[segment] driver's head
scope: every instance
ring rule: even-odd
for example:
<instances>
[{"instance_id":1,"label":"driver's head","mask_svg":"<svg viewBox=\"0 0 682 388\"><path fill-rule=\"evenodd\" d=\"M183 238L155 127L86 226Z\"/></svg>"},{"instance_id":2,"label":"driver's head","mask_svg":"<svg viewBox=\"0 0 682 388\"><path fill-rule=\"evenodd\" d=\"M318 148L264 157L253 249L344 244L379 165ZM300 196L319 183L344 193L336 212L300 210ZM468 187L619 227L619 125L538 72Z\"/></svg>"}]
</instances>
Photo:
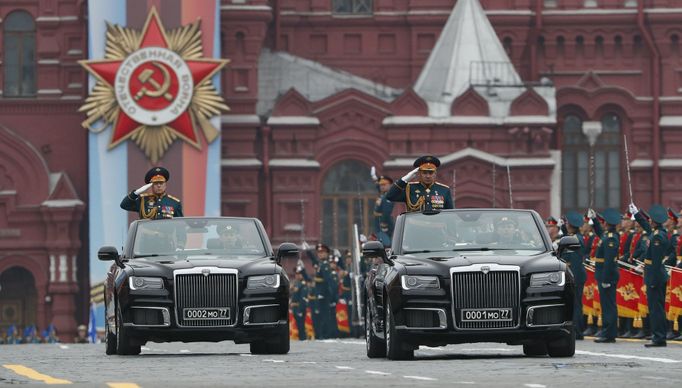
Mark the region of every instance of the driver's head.
<instances>
[{"instance_id":1,"label":"driver's head","mask_svg":"<svg viewBox=\"0 0 682 388\"><path fill-rule=\"evenodd\" d=\"M217 229L218 234L221 241L224 245L231 246L236 243L238 239L238 235L237 231L235 227L231 225L220 225Z\"/></svg>"},{"instance_id":2,"label":"driver's head","mask_svg":"<svg viewBox=\"0 0 682 388\"><path fill-rule=\"evenodd\" d=\"M507 239L512 239L517 229L517 225L515 220L507 216L502 216L496 225L496 231L502 238Z\"/></svg>"}]
</instances>

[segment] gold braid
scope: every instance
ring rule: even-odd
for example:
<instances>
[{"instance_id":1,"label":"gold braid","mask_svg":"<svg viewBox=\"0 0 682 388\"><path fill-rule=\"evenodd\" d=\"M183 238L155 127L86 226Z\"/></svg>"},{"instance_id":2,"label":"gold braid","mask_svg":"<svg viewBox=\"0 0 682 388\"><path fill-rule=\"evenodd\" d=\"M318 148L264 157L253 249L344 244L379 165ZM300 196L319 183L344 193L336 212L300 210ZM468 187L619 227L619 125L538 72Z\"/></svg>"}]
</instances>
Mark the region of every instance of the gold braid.
<instances>
[{"instance_id":1,"label":"gold braid","mask_svg":"<svg viewBox=\"0 0 682 388\"><path fill-rule=\"evenodd\" d=\"M157 213L157 209L156 207L152 207L149 212L145 212L146 204L146 197L142 197L141 199L140 210L140 216L144 219L154 219Z\"/></svg>"},{"instance_id":2,"label":"gold braid","mask_svg":"<svg viewBox=\"0 0 682 388\"><path fill-rule=\"evenodd\" d=\"M406 200L407 210L410 211L417 211L421 210L424 204L424 197L420 196L416 203L413 204L411 201L410 189L410 185L409 182L406 186Z\"/></svg>"}]
</instances>

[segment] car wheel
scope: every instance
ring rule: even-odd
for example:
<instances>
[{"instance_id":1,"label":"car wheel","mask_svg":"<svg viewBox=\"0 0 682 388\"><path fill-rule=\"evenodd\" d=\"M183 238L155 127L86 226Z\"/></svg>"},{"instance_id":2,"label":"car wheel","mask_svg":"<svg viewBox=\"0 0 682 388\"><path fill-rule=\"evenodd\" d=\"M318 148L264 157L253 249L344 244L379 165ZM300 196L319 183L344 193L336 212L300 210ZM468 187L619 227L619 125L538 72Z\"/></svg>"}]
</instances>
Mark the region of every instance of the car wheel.
<instances>
[{"instance_id":1,"label":"car wheel","mask_svg":"<svg viewBox=\"0 0 682 388\"><path fill-rule=\"evenodd\" d=\"M117 353L116 342L116 335L112 332L105 312L105 343L106 349L105 351L107 355L113 355Z\"/></svg>"},{"instance_id":2,"label":"car wheel","mask_svg":"<svg viewBox=\"0 0 682 388\"><path fill-rule=\"evenodd\" d=\"M547 347L545 341L538 341L530 343L523 345L523 349L524 355L529 356L542 356L547 355Z\"/></svg>"},{"instance_id":3,"label":"car wheel","mask_svg":"<svg viewBox=\"0 0 682 388\"><path fill-rule=\"evenodd\" d=\"M369 304L370 303L366 303L365 320L365 328L366 346L367 356L370 358L378 358L386 356L386 343L375 335L374 334L371 323L372 321L371 314L371 310Z\"/></svg>"},{"instance_id":4,"label":"car wheel","mask_svg":"<svg viewBox=\"0 0 682 388\"><path fill-rule=\"evenodd\" d=\"M254 342L250 343L250 352L253 354L287 354L290 350L290 340L288 326L282 328L278 328L276 335L272 338L267 340Z\"/></svg>"},{"instance_id":5,"label":"car wheel","mask_svg":"<svg viewBox=\"0 0 682 388\"><path fill-rule=\"evenodd\" d=\"M405 350L404 346L405 346L402 336L395 328L395 323L390 302L388 299L385 309L385 322L386 354L387 358L391 360L408 360L414 358L414 349Z\"/></svg>"},{"instance_id":6,"label":"car wheel","mask_svg":"<svg viewBox=\"0 0 682 388\"><path fill-rule=\"evenodd\" d=\"M575 353L575 344L576 340L575 335L575 331L571 329L571 333L559 339L547 342L547 349L549 356L554 357L573 357Z\"/></svg>"},{"instance_id":7,"label":"car wheel","mask_svg":"<svg viewBox=\"0 0 682 388\"><path fill-rule=\"evenodd\" d=\"M123 326L123 321L122 316L121 309L118 303L116 303L116 350L118 355L138 355L141 351L141 345L132 345L132 339L129 333L129 329Z\"/></svg>"}]
</instances>

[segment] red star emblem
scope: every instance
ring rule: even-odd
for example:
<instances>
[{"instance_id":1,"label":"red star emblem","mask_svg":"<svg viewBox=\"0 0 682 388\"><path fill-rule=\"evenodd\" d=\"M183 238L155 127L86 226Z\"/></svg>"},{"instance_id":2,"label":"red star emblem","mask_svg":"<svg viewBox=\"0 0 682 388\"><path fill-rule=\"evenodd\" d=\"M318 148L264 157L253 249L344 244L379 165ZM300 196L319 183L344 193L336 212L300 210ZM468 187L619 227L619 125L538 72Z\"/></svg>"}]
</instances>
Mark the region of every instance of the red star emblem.
<instances>
[{"instance_id":1,"label":"red star emblem","mask_svg":"<svg viewBox=\"0 0 682 388\"><path fill-rule=\"evenodd\" d=\"M195 88L211 77L228 62L220 59L185 59L170 50L168 38L156 10L152 9L143 28L138 47L127 58L86 61L80 62L88 71L115 93L119 109L113 125L110 147L114 147L144 128L164 125L172 130L174 134L198 148L200 144L197 127L190 106Z\"/></svg>"}]
</instances>

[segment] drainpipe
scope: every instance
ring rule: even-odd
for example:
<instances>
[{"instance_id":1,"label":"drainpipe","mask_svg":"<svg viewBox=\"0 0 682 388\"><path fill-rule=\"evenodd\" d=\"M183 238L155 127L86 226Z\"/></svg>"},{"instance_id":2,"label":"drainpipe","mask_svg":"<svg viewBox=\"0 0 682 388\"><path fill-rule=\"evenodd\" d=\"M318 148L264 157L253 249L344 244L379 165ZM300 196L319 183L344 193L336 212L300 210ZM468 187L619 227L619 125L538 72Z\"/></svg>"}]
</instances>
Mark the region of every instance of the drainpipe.
<instances>
[{"instance_id":1,"label":"drainpipe","mask_svg":"<svg viewBox=\"0 0 682 388\"><path fill-rule=\"evenodd\" d=\"M261 130L263 146L262 150L263 154L263 170L264 180L265 208L264 222L268 236L273 236L272 219L272 192L269 162L270 157L269 152L269 144L271 127L267 126L262 126Z\"/></svg>"},{"instance_id":2,"label":"drainpipe","mask_svg":"<svg viewBox=\"0 0 682 388\"><path fill-rule=\"evenodd\" d=\"M536 0L535 7L535 22L532 30L530 35L531 37L530 48L531 46L530 61L530 76L531 80L539 79L538 63L537 54L537 40L543 25L542 18L542 12L543 8L542 5L543 0Z\"/></svg>"},{"instance_id":3,"label":"drainpipe","mask_svg":"<svg viewBox=\"0 0 682 388\"><path fill-rule=\"evenodd\" d=\"M278 51L279 49L278 40L279 42L280 26L280 0L274 0L274 25L273 32L274 36L273 43L273 51Z\"/></svg>"},{"instance_id":4,"label":"drainpipe","mask_svg":"<svg viewBox=\"0 0 682 388\"><path fill-rule=\"evenodd\" d=\"M661 61L659 52L652 35L645 25L644 14L644 0L638 0L637 24L640 31L646 42L648 48L652 54L652 81L653 113L652 121L653 131L653 164L652 168L653 176L653 203L660 203L661 199L660 174L659 162L660 158L660 145L661 147L659 119L660 121L660 71Z\"/></svg>"}]
</instances>

